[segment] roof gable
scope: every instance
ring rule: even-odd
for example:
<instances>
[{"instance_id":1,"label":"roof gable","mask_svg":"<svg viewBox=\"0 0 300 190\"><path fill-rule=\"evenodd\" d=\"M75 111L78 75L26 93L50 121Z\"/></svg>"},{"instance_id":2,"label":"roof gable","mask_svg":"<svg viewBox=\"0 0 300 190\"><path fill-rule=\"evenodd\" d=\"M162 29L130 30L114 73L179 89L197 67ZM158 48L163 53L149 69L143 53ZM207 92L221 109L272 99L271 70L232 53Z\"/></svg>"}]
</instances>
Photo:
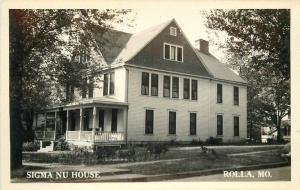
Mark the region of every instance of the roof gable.
<instances>
[{"instance_id":1,"label":"roof gable","mask_svg":"<svg viewBox=\"0 0 300 190\"><path fill-rule=\"evenodd\" d=\"M188 74L198 75L206 77L210 77L211 76L203 64L202 64L194 50L194 49L186 38L180 27L179 27L177 23L174 19L170 21L162 24L157 27L154 27L141 33L137 35L133 35L126 45L123 52L118 57L123 58L126 64L146 67ZM183 62L173 61L164 59L163 54L164 47L164 43L175 44L183 47ZM170 35L170 27L174 27L177 28L177 35L175 36ZM140 41L138 39L142 39L146 36L148 37L143 40L143 43L136 43ZM146 35L147 32L151 33ZM135 52L131 51L135 49Z\"/></svg>"}]
</instances>

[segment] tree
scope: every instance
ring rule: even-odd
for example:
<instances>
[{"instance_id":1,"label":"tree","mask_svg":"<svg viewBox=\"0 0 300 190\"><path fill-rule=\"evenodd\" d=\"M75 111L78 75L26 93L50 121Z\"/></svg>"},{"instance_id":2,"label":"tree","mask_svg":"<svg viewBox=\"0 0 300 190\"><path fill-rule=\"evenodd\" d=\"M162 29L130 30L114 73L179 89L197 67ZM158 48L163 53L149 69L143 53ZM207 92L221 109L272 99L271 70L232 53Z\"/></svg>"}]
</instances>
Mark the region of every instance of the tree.
<instances>
[{"instance_id":1,"label":"tree","mask_svg":"<svg viewBox=\"0 0 300 190\"><path fill-rule=\"evenodd\" d=\"M290 111L290 19L290 11L283 9L279 10L261 9L246 10L245 8L238 10L214 10L205 13L206 21L206 25L212 32L221 31L226 33L226 42L220 46L226 48L227 54L226 63L232 68L238 71L240 75L247 80L249 84L248 89L248 127L252 129L258 126L262 126L270 123L276 127L278 132L278 140L280 140L280 129L281 121Z\"/></svg>"},{"instance_id":2,"label":"tree","mask_svg":"<svg viewBox=\"0 0 300 190\"><path fill-rule=\"evenodd\" d=\"M57 100L56 96L52 96L53 86L57 85L69 77L66 83L73 79L66 75L65 70L59 70L64 59L66 68L72 68L73 64L72 59L80 47L89 48L94 48L95 51L99 51L99 44L96 44L95 34L101 35L115 23L120 23L124 21L124 16L131 10L74 10L70 9L66 10L49 10L45 9L41 10L26 10L22 9L12 10L9 11L9 39L10 91L10 117L11 161L11 169L17 168L22 165L22 143L24 139L24 121L25 119L27 129L32 128L32 117L33 113L41 108L50 104ZM80 72L80 78L87 77L82 75L90 74L90 72ZM53 73L60 73L55 75Z\"/></svg>"}]
</instances>

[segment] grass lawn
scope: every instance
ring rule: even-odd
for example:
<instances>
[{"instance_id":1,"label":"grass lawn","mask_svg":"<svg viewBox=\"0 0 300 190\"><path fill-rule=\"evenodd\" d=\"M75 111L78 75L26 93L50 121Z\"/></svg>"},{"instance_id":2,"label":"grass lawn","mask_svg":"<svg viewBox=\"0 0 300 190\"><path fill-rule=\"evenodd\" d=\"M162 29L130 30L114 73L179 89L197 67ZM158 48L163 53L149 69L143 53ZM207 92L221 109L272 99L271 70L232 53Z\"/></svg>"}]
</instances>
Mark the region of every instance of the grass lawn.
<instances>
[{"instance_id":1,"label":"grass lawn","mask_svg":"<svg viewBox=\"0 0 300 190\"><path fill-rule=\"evenodd\" d=\"M245 147L241 146L229 147L224 146L215 148L217 156L210 154L200 154L200 148L194 147L183 148L177 147L170 148L164 155L161 155L160 159L156 159L153 157L145 159L144 158L145 149L140 147L136 149L137 162L115 161L110 161L103 163L92 162L88 165L75 163L70 160L70 164L62 164L56 159L52 159L63 155L60 153L55 152L51 153L32 153L30 157L38 158L37 154L42 154L41 158L48 158L45 160L32 160L31 165L27 165L18 171L12 171L12 177L23 178L26 171L48 171L52 172L59 171L98 171L105 172L109 171L128 170L135 174L153 175L156 174L167 174L217 168L225 168L239 166L245 166L268 163L276 163L285 161L280 155L283 147L277 146L266 146L262 147L258 146L254 147L249 146ZM244 153L248 153L250 152L255 152L254 154L242 155L231 155L229 154ZM68 152L64 152L63 154L69 154ZM51 164L53 160L55 164ZM36 161L41 163L39 165Z\"/></svg>"},{"instance_id":2,"label":"grass lawn","mask_svg":"<svg viewBox=\"0 0 300 190\"><path fill-rule=\"evenodd\" d=\"M277 146L277 149L273 148L267 152L263 152L249 155L231 156L227 156L228 153L238 153L242 152L237 150L231 151L222 149L217 151L217 157L206 155L202 155L197 151L173 151L175 152L170 151L168 155L165 156L161 159L171 158L176 156L173 154L177 153L176 159L177 158L181 157L186 159L179 160L162 162L150 164L134 165L123 168L130 169L132 173L139 174L151 175L158 174L166 174L181 172L195 171L200 170L218 168L223 168L239 166L247 166L251 165L273 163L286 161L280 157L281 151ZM253 149L250 151L260 151L263 149Z\"/></svg>"}]
</instances>

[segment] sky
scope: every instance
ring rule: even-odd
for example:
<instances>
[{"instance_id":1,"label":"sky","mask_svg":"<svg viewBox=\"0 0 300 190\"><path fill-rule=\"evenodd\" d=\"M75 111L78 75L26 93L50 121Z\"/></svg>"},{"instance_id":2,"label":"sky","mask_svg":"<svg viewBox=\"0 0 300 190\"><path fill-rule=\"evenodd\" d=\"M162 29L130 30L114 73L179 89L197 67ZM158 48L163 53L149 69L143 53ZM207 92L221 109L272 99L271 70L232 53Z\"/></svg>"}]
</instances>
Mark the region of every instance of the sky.
<instances>
[{"instance_id":1,"label":"sky","mask_svg":"<svg viewBox=\"0 0 300 190\"><path fill-rule=\"evenodd\" d=\"M202 39L210 41L210 52L217 57L221 59L224 55L224 52L217 47L217 45L213 45L212 40L214 35L208 32L208 29L204 26L205 18L201 13L201 9L189 9L185 11L181 9L177 9L171 8L173 9L158 8L152 9L147 8L143 9L134 9L133 12L128 16L131 18L135 17L135 19L132 23L133 27L129 27L123 24L119 26L116 26L116 29L119 30L131 33L135 33L159 24L165 22L174 18L177 22L192 45L195 45L195 40ZM214 39L214 44L219 42Z\"/></svg>"}]
</instances>

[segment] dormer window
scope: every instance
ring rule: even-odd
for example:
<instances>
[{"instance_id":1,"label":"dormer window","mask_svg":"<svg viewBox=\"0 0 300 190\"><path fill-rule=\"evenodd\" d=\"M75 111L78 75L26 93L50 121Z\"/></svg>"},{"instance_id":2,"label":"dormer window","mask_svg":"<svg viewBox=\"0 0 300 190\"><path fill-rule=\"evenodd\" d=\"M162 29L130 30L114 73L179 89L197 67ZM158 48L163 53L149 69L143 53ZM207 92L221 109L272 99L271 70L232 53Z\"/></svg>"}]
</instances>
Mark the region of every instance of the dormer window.
<instances>
[{"instance_id":1,"label":"dormer window","mask_svg":"<svg viewBox=\"0 0 300 190\"><path fill-rule=\"evenodd\" d=\"M181 46L165 43L164 44L164 59L175 61L178 61L183 62L183 47Z\"/></svg>"},{"instance_id":2,"label":"dormer window","mask_svg":"<svg viewBox=\"0 0 300 190\"><path fill-rule=\"evenodd\" d=\"M173 27L170 27L170 35L175 36L177 36L177 28Z\"/></svg>"}]
</instances>

